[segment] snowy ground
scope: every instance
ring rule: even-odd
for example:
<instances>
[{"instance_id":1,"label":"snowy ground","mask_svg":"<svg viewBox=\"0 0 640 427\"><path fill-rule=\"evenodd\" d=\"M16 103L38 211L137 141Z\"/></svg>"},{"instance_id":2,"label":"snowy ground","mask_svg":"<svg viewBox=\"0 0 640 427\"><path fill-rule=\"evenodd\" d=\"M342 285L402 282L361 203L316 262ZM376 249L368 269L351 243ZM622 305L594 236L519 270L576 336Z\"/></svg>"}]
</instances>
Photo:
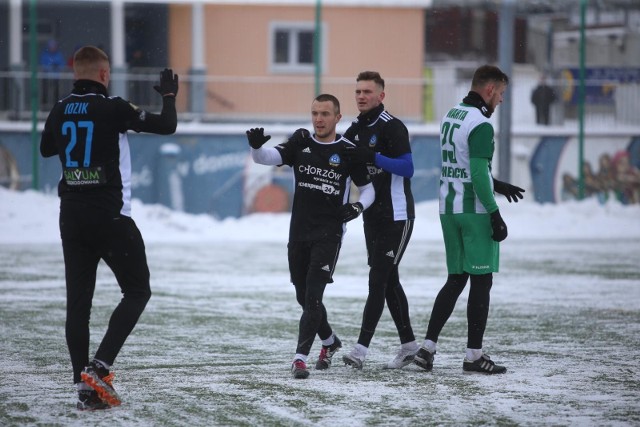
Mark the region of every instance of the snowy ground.
<instances>
[{"instance_id":1,"label":"snowy ground","mask_svg":"<svg viewBox=\"0 0 640 427\"><path fill-rule=\"evenodd\" d=\"M640 425L640 275L640 206L599 205L591 201L554 206L498 201L511 235L502 245L501 270L495 277L485 347L495 360L508 366L508 374L494 377L462 373L461 366L466 339L465 293L442 333L433 373L426 373L411 365L401 371L386 371L379 368L396 351L398 339L387 311L381 320L364 369L357 372L337 362L328 372L312 372L308 381L292 380L288 371L294 349L300 311L288 280L286 257L287 215L257 215L224 221L172 212L162 207L134 203L133 214L147 243L154 296L115 364L116 386L125 404L118 408L92 413L77 412L64 335L64 274L57 227L58 199L33 192L16 193L0 190L0 425L306 425L325 424L348 425ZM422 340L434 298L446 276L436 203L419 204L415 231L401 268L416 335ZM333 285L328 286L325 301L331 322L345 345L338 357L355 343L367 290L364 247L360 223L350 224ZM92 314L93 352L120 295L110 271L101 264ZM312 360L320 350L317 343L312 350Z\"/></svg>"}]
</instances>

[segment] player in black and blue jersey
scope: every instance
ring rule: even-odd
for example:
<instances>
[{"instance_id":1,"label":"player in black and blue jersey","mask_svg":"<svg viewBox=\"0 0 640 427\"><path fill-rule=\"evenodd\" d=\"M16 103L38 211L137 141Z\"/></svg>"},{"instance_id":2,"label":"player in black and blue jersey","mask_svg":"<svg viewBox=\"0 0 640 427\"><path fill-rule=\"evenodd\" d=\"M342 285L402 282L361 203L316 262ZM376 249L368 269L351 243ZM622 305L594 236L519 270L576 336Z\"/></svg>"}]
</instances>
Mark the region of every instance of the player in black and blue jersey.
<instances>
[{"instance_id":1,"label":"player in black and blue jersey","mask_svg":"<svg viewBox=\"0 0 640 427\"><path fill-rule=\"evenodd\" d=\"M151 295L150 278L143 239L131 215L131 162L127 134L128 130L168 135L175 132L177 124L175 100L178 89L178 77L168 68L161 72L159 85L153 87L163 96L163 105L161 114L149 113L118 97L109 96L107 90L110 80L110 65L108 56L101 50L91 45L76 50L73 63L75 80L72 92L54 105L46 121L41 138L40 151L44 157L58 156L62 166L62 175L58 188L60 200L60 228L65 267L67 307L65 332L73 370L73 380L79 391L78 409L103 409L120 404L120 400L112 385L113 373L109 370L125 341L135 326ZM98 264L101 259L111 268L124 296L111 316L107 330L93 359L89 361L89 322Z\"/></svg>"},{"instance_id":2,"label":"player in black and blue jersey","mask_svg":"<svg viewBox=\"0 0 640 427\"><path fill-rule=\"evenodd\" d=\"M345 133L345 137L354 142L358 147L348 150L345 154L351 161L366 164L371 174L376 194L376 200L363 216L369 268L369 292L363 313L362 325L357 343L351 352L342 358L345 363L361 370L386 301L400 338L400 347L395 357L383 366L388 369L399 369L411 363L418 348L410 321L407 298L400 282L398 267L411 237L415 215L411 183L414 170L408 131L403 122L389 113L382 102L385 96L385 83L379 73L374 71L364 71L357 76L355 98L360 114Z\"/></svg>"}]
</instances>

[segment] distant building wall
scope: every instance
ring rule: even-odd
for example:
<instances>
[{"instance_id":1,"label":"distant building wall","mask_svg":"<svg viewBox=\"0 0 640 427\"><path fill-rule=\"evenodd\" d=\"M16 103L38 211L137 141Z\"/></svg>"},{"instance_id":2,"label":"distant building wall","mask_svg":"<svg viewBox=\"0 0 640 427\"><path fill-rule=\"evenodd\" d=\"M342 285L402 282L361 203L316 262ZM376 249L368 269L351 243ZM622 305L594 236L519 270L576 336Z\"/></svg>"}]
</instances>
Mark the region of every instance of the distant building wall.
<instances>
[{"instance_id":1,"label":"distant building wall","mask_svg":"<svg viewBox=\"0 0 640 427\"><path fill-rule=\"evenodd\" d=\"M313 72L296 72L286 73L270 70L270 25L275 22L314 23L316 9L308 7L206 5L205 10L207 85L207 110L223 117L242 118L250 114L294 117L298 115L306 119L315 88ZM377 70L387 81L418 80L422 78L424 59L424 44L423 40L424 12L420 9L325 7L322 11L324 54L321 91L332 93L340 99L344 109L356 114L353 90L357 73L364 70ZM190 6L170 5L169 27L172 36L169 42L170 64L178 70L188 70L191 62L191 32L192 18ZM393 89L389 88L388 108L396 114L408 118L420 119L423 109L421 91L413 91L393 96ZM352 81L353 86L345 84Z\"/></svg>"}]
</instances>

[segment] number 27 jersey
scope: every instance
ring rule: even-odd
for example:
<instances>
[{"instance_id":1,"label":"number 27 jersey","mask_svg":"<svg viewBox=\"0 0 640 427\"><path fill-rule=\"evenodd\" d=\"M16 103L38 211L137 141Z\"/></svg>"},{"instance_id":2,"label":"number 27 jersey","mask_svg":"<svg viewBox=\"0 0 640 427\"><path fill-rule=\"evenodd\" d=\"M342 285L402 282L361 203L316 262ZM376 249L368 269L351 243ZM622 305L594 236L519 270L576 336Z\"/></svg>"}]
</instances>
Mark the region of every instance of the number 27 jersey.
<instances>
[{"instance_id":1,"label":"number 27 jersey","mask_svg":"<svg viewBox=\"0 0 640 427\"><path fill-rule=\"evenodd\" d=\"M42 155L46 157L58 154L62 167L62 175L58 187L58 192L62 202L78 200L111 213L131 216L130 204L131 196L131 164L127 130L146 113L119 97L109 97L104 86L86 81L78 81L72 93L56 103L48 117L42 134L40 147Z\"/></svg>"}]
</instances>

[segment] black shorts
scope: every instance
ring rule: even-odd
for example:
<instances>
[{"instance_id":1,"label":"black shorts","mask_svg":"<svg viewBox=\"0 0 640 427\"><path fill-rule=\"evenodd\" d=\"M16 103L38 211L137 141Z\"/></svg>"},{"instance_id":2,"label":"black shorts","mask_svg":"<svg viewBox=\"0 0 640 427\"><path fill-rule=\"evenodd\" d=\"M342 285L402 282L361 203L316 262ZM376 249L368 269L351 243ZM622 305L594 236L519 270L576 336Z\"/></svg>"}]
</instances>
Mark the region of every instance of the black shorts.
<instances>
[{"instance_id":1,"label":"black shorts","mask_svg":"<svg viewBox=\"0 0 640 427\"><path fill-rule=\"evenodd\" d=\"M333 283L332 277L337 261L341 245L341 241L325 240L294 242L288 242L288 258L291 281L294 285L298 284L302 284L306 282L308 275L310 275L324 279L326 283Z\"/></svg>"},{"instance_id":2,"label":"black shorts","mask_svg":"<svg viewBox=\"0 0 640 427\"><path fill-rule=\"evenodd\" d=\"M379 266L385 264L398 265L406 249L412 233L414 220L409 220L372 224L365 223L364 227L369 266L375 265Z\"/></svg>"},{"instance_id":3,"label":"black shorts","mask_svg":"<svg viewBox=\"0 0 640 427\"><path fill-rule=\"evenodd\" d=\"M150 293L150 275L147 262L144 242L140 232L132 218L118 214L109 213L82 203L74 202L66 202L61 205L60 218L60 227L65 264L67 287L70 296L89 287L94 289L96 268L100 259L104 260L113 272L123 292Z\"/></svg>"}]
</instances>

